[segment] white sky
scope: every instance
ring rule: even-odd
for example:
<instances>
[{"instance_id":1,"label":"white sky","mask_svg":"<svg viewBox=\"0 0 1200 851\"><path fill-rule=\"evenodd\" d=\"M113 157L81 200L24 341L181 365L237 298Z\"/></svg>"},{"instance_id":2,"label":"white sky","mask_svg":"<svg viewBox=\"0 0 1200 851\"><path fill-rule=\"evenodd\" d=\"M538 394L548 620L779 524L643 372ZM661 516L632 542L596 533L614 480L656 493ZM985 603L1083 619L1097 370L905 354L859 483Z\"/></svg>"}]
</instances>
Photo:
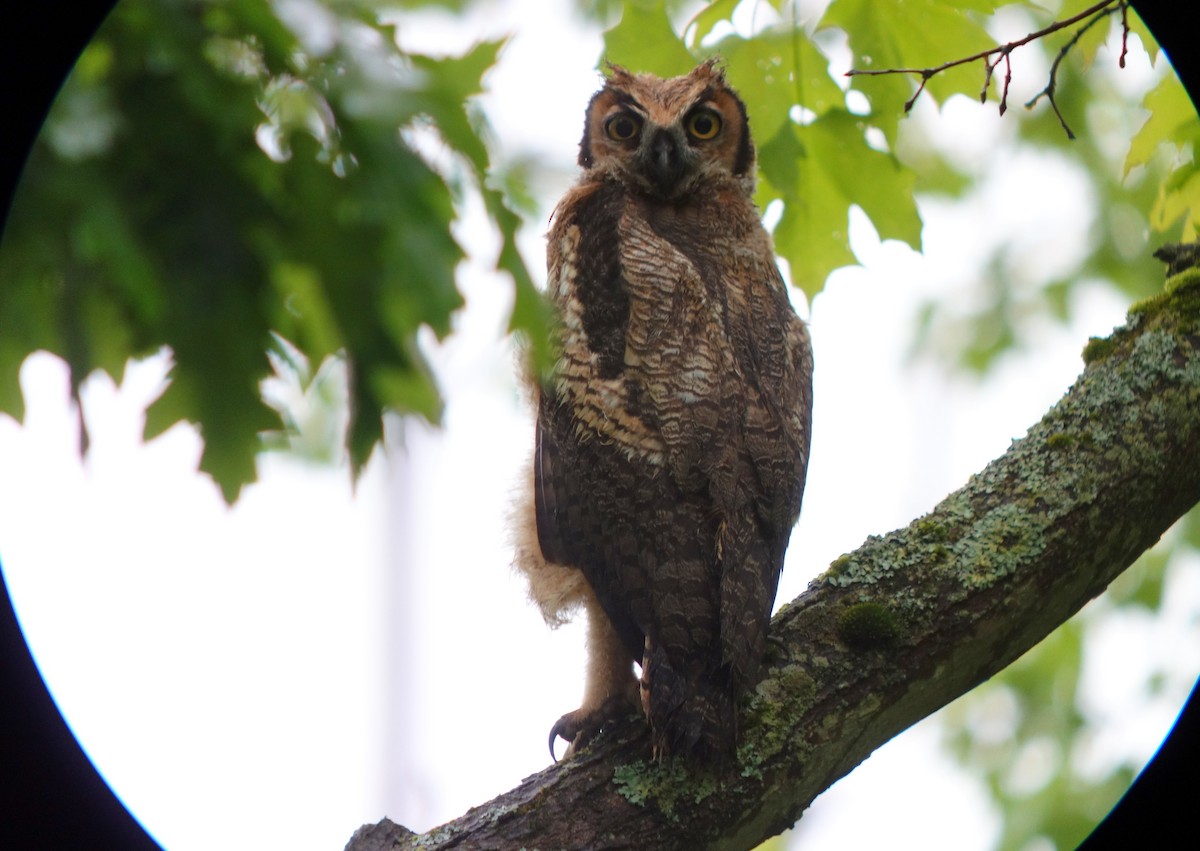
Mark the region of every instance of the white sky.
<instances>
[{"instance_id":1,"label":"white sky","mask_svg":"<svg viewBox=\"0 0 1200 851\"><path fill-rule=\"evenodd\" d=\"M484 257L466 267L461 283L469 301L454 337L432 353L447 400L445 430L409 427L404 450L375 458L352 493L347 472L264 455L258 483L229 511L211 482L195 473L200 441L182 425L149 444L140 444L141 412L162 381L162 360L132 366L121 389L95 378L84 389L92 453L81 463L63 365L47 355L32 356L21 373L29 410L24 426L0 416L0 558L22 625L55 698L92 759L134 813L167 849L340 848L358 825L387 816L413 829L426 830L508 789L545 765L549 724L579 700L583 659L580 629L547 630L510 571L505 516L533 434L511 378L511 357L500 335L510 297L509 282L486 272L489 239L469 220L459 235ZM1033 354L1008 357L984 388L904 360L920 297L954 298L977 257L998 239L1013 238L1031 262L1084 248L1088 200L1076 173L1044 158L995 152L1008 131L993 109L963 102L947 110L939 130L969 157L996 159L969 215L926 207L926 255L878 241L860 219L851 230L865 267L837 273L810 313L816 366L813 456L804 505L777 599L792 599L835 557L922 514L1033 424L1078 375L1083 342L1121 323L1125 305L1101 287L1083 288L1077 318L1067 330L1047 325ZM889 842L893 848L988 849L998 823L981 792L938 751L936 727L925 722L891 743L815 803L798 829L807 851ZM584 104L595 87L600 38L563 17L563 5L515 0L489 7L486 31L515 34L490 82L489 109L502 150L535 150L547 164L547 206L570 183ZM1184 606L1159 624L1115 623L1099 638L1107 679L1089 662L1085 699L1111 722L1091 758L1099 765L1129 753L1146 760L1171 724L1200 663L1200 647ZM1134 697L1137 670L1167 646L1182 684L1153 705ZM449 19L402 37L409 48L443 43ZM536 225L523 245L531 268L540 269L543 250ZM1195 570L1167 595L1197 600ZM1044 199L1016 210L1006 198Z\"/></svg>"}]
</instances>

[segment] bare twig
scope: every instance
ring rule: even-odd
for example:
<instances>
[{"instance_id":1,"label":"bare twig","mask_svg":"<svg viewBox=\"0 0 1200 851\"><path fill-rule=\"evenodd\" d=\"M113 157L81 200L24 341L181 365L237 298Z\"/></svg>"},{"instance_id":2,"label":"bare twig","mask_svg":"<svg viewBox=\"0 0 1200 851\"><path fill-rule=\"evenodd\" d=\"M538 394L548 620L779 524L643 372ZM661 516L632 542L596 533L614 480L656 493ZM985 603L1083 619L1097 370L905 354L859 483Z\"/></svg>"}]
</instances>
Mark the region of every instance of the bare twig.
<instances>
[{"instance_id":1,"label":"bare twig","mask_svg":"<svg viewBox=\"0 0 1200 851\"><path fill-rule=\"evenodd\" d=\"M1073 139L1074 135L1065 121L1054 99L1057 69L1063 58L1086 31L1101 20L1120 10L1122 25L1122 48L1119 60L1120 67L1124 68L1129 30L1127 15L1129 0L1103 0L1069 18L1059 21L1019 39L962 58L949 61L937 66L924 68L864 69L850 69L845 76L876 76L896 74L911 74L921 77L915 94L905 103L905 113L909 112L931 78L942 71L982 59L985 65L985 78L980 97L981 102L985 101L995 69L1004 60L1006 70L999 107L1001 116L1007 111L1007 98L1012 77L1011 52L1017 48L1086 20L1086 22L1060 50L1053 64L1047 86L1025 105L1031 108L1043 95L1047 98L1069 138Z\"/></svg>"},{"instance_id":2,"label":"bare twig","mask_svg":"<svg viewBox=\"0 0 1200 851\"><path fill-rule=\"evenodd\" d=\"M1078 29L1074 35L1060 49L1051 67L1048 83L1046 87L1025 104L1027 109L1032 108L1041 97L1045 96L1051 105L1069 139L1075 139L1074 135L1060 112L1054 97L1058 69L1062 61L1071 49L1088 30L1098 22L1115 11L1115 9L1106 9L1099 12L1090 20ZM1123 0L1119 4L1118 8L1124 13L1126 4ZM1123 65L1125 52L1124 47L1119 61ZM1123 43L1127 32L1123 33ZM1123 26L1126 21L1123 14Z\"/></svg>"},{"instance_id":3,"label":"bare twig","mask_svg":"<svg viewBox=\"0 0 1200 851\"><path fill-rule=\"evenodd\" d=\"M1005 62L1006 70L999 108L1001 116L1007 111L1007 98L1012 77L1011 58L1011 51L1005 50L1000 53L995 62L990 62L985 59L986 71L984 85L980 93L980 102L985 103L994 71L1001 61Z\"/></svg>"},{"instance_id":4,"label":"bare twig","mask_svg":"<svg viewBox=\"0 0 1200 851\"><path fill-rule=\"evenodd\" d=\"M1129 33L1128 14L1128 3L1123 1L1121 5L1122 27L1122 47L1119 59L1119 67L1123 69L1125 67L1127 54L1127 41Z\"/></svg>"}]
</instances>

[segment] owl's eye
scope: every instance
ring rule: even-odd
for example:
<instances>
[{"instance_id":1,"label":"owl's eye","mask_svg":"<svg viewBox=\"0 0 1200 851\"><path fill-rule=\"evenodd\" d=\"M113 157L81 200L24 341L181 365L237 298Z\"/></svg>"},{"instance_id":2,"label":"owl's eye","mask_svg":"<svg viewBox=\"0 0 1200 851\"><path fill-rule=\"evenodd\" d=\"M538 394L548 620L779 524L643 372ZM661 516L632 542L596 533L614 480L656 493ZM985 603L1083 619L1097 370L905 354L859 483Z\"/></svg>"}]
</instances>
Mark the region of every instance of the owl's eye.
<instances>
[{"instance_id":1,"label":"owl's eye","mask_svg":"<svg viewBox=\"0 0 1200 851\"><path fill-rule=\"evenodd\" d=\"M608 118L604 126L607 134L611 139L622 142L632 140L639 133L641 126L641 119L631 113L619 113Z\"/></svg>"},{"instance_id":2,"label":"owl's eye","mask_svg":"<svg viewBox=\"0 0 1200 851\"><path fill-rule=\"evenodd\" d=\"M721 128L721 120L719 115L711 110L702 109L696 111L689 115L686 121L686 127L689 134L692 138L702 141L711 140L718 134Z\"/></svg>"}]
</instances>

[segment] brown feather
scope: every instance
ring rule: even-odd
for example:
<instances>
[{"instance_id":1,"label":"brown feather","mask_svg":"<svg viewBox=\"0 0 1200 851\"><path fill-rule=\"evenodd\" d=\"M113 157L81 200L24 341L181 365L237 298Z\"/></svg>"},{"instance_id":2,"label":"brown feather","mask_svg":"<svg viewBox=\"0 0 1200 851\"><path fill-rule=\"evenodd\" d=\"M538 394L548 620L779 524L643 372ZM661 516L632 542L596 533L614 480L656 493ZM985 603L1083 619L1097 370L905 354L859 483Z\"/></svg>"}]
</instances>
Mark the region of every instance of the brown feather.
<instances>
[{"instance_id":1,"label":"brown feather","mask_svg":"<svg viewBox=\"0 0 1200 851\"><path fill-rule=\"evenodd\" d=\"M589 104L579 159L584 172L556 209L548 239L549 295L559 315L559 358L552 380L537 391L537 430L532 482L538 554L517 557L522 568L550 563L568 585L581 574L597 600L590 617L606 617L615 637L588 665L608 682L636 661L643 665L642 696L656 755L685 754L714 761L731 757L736 739L736 702L757 676L787 541L800 509L809 449L812 361L807 329L792 310L754 201L754 149L742 103L712 62L670 81L617 68ZM554 728L574 730L600 706L591 698ZM613 116L630 118L610 133ZM626 654L615 668L611 652Z\"/></svg>"}]
</instances>

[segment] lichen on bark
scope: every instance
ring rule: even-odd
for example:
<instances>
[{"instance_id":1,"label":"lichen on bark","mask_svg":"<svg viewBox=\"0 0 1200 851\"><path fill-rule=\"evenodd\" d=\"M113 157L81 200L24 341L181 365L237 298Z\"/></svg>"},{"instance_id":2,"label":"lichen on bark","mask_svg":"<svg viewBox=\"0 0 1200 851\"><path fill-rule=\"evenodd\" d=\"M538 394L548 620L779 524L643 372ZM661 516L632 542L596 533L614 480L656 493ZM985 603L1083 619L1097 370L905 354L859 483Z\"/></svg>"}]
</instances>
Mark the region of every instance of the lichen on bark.
<instances>
[{"instance_id":1,"label":"lichen on bark","mask_svg":"<svg viewBox=\"0 0 1200 851\"><path fill-rule=\"evenodd\" d=\"M887 740L1005 667L1098 594L1200 497L1200 270L1188 268L1173 273L1161 295L1134 306L1125 325L1086 347L1084 371L1063 398L1003 455L907 527L876 537L838 560L774 617L764 677L741 707L738 759L712 773L651 761L641 720L616 725L571 760L529 777L516 789L423 836L395 834L397 848L429 847L749 848L793 824L812 800Z\"/></svg>"}]
</instances>

